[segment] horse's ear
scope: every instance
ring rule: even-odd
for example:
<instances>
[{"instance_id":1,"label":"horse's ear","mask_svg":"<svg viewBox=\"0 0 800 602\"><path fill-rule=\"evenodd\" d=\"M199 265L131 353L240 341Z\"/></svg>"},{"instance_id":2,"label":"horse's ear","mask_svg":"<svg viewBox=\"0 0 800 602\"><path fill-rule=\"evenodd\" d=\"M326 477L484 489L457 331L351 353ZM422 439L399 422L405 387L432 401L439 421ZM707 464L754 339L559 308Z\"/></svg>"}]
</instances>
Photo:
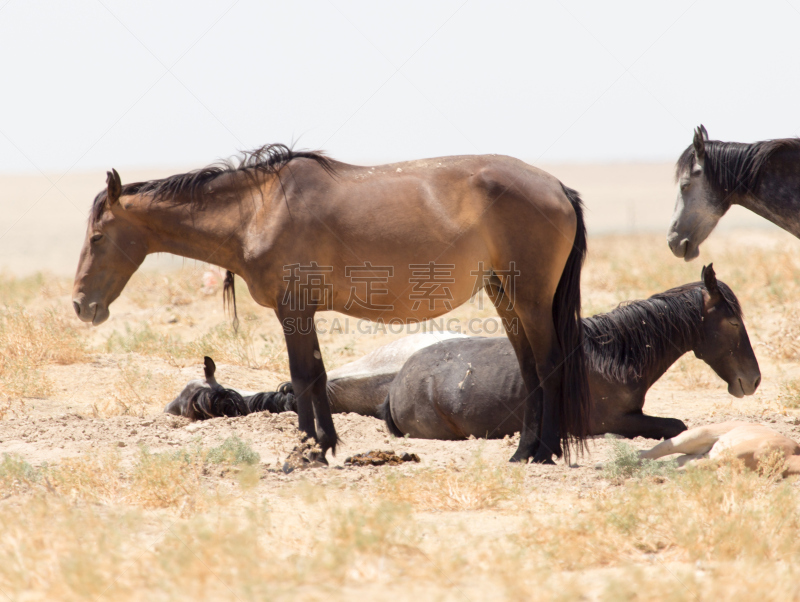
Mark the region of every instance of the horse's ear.
<instances>
[{"instance_id":1,"label":"horse's ear","mask_svg":"<svg viewBox=\"0 0 800 602\"><path fill-rule=\"evenodd\" d=\"M109 206L112 206L119 201L122 189L121 179L117 171L113 169L107 173L107 197Z\"/></svg>"},{"instance_id":2,"label":"horse's ear","mask_svg":"<svg viewBox=\"0 0 800 602\"><path fill-rule=\"evenodd\" d=\"M699 167L703 167L705 155L705 140L707 140L707 133L702 125L695 129L693 142L695 161Z\"/></svg>"},{"instance_id":3,"label":"horse's ear","mask_svg":"<svg viewBox=\"0 0 800 602\"><path fill-rule=\"evenodd\" d=\"M214 376L216 368L215 364L212 358L205 356L204 359L204 372L206 379L214 379Z\"/></svg>"},{"instance_id":4,"label":"horse's ear","mask_svg":"<svg viewBox=\"0 0 800 602\"><path fill-rule=\"evenodd\" d=\"M713 304L719 300L720 294L715 272L713 268L713 264L709 264L708 266L704 266L701 273L701 276L709 297L709 301Z\"/></svg>"}]
</instances>

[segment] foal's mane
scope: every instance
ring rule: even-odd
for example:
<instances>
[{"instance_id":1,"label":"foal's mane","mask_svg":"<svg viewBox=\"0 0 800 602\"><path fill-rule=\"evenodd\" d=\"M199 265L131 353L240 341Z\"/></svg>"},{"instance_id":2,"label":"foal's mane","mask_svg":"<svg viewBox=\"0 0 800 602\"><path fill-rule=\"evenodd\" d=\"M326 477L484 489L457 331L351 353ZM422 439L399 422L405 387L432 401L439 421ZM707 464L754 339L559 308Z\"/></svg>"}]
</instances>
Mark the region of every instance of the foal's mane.
<instances>
[{"instance_id":1,"label":"foal's mane","mask_svg":"<svg viewBox=\"0 0 800 602\"><path fill-rule=\"evenodd\" d=\"M286 145L277 143L265 145L252 151L243 152L237 160L231 159L223 160L200 169L159 179L123 185L121 194L151 194L155 200L172 200L178 197L188 198L189 202L195 205L200 202L197 193L208 183L225 174L240 173L254 178L261 174L270 175L278 174L282 168L295 159L302 158L314 160L329 174L335 174L333 162L320 151L296 151ZM99 220L106 206L107 191L103 190L95 198L90 215L92 222Z\"/></svg>"},{"instance_id":2,"label":"foal's mane","mask_svg":"<svg viewBox=\"0 0 800 602\"><path fill-rule=\"evenodd\" d=\"M784 149L800 150L800 138L785 138L749 143L727 142L712 140L704 141L705 160L703 170L706 177L713 188L722 193L743 192L756 192L766 163L776 151ZM685 169L691 169L695 156L694 145L689 145L682 153L676 164L676 182Z\"/></svg>"},{"instance_id":3,"label":"foal's mane","mask_svg":"<svg viewBox=\"0 0 800 602\"><path fill-rule=\"evenodd\" d=\"M696 282L677 287L642 300L631 301L622 304L610 312L583 319L585 337L584 342L589 366L594 371L614 380L625 383L641 377L673 348L689 351L702 335L703 282ZM742 318L742 311L739 301L727 285L718 281L718 287L724 301L738 318Z\"/></svg>"}]
</instances>

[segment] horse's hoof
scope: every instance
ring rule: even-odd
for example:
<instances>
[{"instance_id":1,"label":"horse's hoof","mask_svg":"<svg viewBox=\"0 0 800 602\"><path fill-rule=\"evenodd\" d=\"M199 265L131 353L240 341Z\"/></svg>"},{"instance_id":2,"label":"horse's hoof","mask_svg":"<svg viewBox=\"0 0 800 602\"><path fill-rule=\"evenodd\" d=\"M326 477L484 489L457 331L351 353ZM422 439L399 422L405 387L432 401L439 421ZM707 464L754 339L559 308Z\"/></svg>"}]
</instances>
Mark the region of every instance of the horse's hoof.
<instances>
[{"instance_id":1,"label":"horse's hoof","mask_svg":"<svg viewBox=\"0 0 800 602\"><path fill-rule=\"evenodd\" d=\"M543 453L537 453L534 457L532 461L533 463L549 465L556 465L552 458L552 454L547 452Z\"/></svg>"},{"instance_id":2,"label":"horse's hoof","mask_svg":"<svg viewBox=\"0 0 800 602\"><path fill-rule=\"evenodd\" d=\"M529 456L514 454L509 460L509 462L514 463L527 463L529 460L530 456Z\"/></svg>"},{"instance_id":3,"label":"horse's hoof","mask_svg":"<svg viewBox=\"0 0 800 602\"><path fill-rule=\"evenodd\" d=\"M309 460L311 464L316 463L320 463L328 467L329 463L326 457L326 453L324 452L309 454Z\"/></svg>"}]
</instances>

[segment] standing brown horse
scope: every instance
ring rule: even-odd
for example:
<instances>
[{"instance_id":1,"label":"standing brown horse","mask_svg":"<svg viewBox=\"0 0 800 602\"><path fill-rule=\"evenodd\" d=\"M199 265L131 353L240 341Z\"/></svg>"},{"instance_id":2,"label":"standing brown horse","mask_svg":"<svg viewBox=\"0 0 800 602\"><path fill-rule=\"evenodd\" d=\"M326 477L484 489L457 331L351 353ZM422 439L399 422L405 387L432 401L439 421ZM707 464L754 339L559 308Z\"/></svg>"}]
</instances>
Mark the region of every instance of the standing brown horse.
<instances>
[{"instance_id":1,"label":"standing brown horse","mask_svg":"<svg viewBox=\"0 0 800 602\"><path fill-rule=\"evenodd\" d=\"M98 325L109 317L109 308L148 253L167 252L221 266L243 278L256 302L275 311L284 328L293 387L298 397L299 429L318 440L324 454L338 442L326 393L326 374L313 321L316 311L331 310L371 321L414 322L437 317L467 301L485 286L500 313L518 359L528 393L521 439L512 461L549 462L573 441L582 442L588 433L589 400L580 316L580 273L587 246L580 197L550 175L513 158L501 156L457 156L372 167L355 166L333 161L316 152L296 152L283 145L268 145L246 155L239 165L218 165L162 179L123 186L117 171L108 172L107 187L95 199L72 291L75 309L81 320Z\"/></svg>"}]
</instances>

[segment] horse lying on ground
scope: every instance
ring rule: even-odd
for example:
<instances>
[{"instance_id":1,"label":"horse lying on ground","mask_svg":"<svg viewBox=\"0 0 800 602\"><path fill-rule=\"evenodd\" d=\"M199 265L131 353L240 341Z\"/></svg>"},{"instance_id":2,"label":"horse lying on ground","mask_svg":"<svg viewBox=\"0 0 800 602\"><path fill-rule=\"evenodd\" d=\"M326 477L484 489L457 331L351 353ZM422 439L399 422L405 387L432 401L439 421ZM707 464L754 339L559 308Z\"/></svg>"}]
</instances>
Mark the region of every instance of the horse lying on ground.
<instances>
[{"instance_id":1,"label":"horse lying on ground","mask_svg":"<svg viewBox=\"0 0 800 602\"><path fill-rule=\"evenodd\" d=\"M591 391L593 396L592 435L610 432L629 437L669 438L687 429L681 420L648 416L641 413L647 391L683 353L692 350L728 382L730 393L739 397L755 392L761 377L742 319L737 298L724 283L718 283L711 265L703 271L704 282L676 288L643 301L634 301L609 313L584 319ZM388 408L399 413L413 411L425 418L417 424L415 416L399 418L407 431L392 431L420 438L458 439L473 436L501 437L521 430L519 402L526 393L510 344L505 338L464 337L455 333L415 335L396 341L330 373L337 376L327 382L333 413L354 412L370 416L384 416ZM291 385L286 383L278 391L258 394L264 396L281 396L281 409L262 408L274 411L294 410ZM191 383L164 411L181 415ZM454 339L433 345L433 337ZM402 385L396 376L399 370L404 375Z\"/></svg>"},{"instance_id":2,"label":"horse lying on ground","mask_svg":"<svg viewBox=\"0 0 800 602\"><path fill-rule=\"evenodd\" d=\"M745 328L738 300L729 287L717 279L711 265L701 271L703 281L684 285L642 300L627 303L607 313L584 319L585 346L592 404L590 435L613 433L627 437L670 438L687 429L679 419L649 416L642 413L647 391L683 354L692 351L728 383L728 392L737 397L753 394L760 383L760 371ZM471 436L493 438L503 437L520 431L526 392L511 343L501 338L472 338L445 342L419 351L409 359L392 383L380 413L395 436L434 439L461 439Z\"/></svg>"},{"instance_id":3,"label":"horse lying on ground","mask_svg":"<svg viewBox=\"0 0 800 602\"><path fill-rule=\"evenodd\" d=\"M676 459L679 466L683 466L690 462L706 457L713 459L726 457L729 453L732 458L742 460L747 468L755 471L761 462L777 451L781 452L785 459L785 470L781 473L783 477L800 473L800 444L764 425L735 421L703 426L691 429L658 444L650 450L640 451L640 458L645 459L655 459L674 454L684 454Z\"/></svg>"},{"instance_id":4,"label":"horse lying on ground","mask_svg":"<svg viewBox=\"0 0 800 602\"><path fill-rule=\"evenodd\" d=\"M409 357L422 348L453 338L468 338L464 334L445 331L413 334L389 343L354 361L328 372L327 394L333 413L353 412L367 416L378 417L378 409L386 397L391 382ZM275 413L297 410L297 402L291 383L283 383L276 391L256 393L230 389L242 397L244 405L237 405L241 413L227 414L232 408L221 395L212 396L207 392L202 398L202 411L193 410L189 401L201 390L214 389L208 380L209 374L208 362L214 363L210 358L206 358L206 380L191 380L175 399L166 406L164 412L199 419L221 416L243 415L258 411L268 411ZM213 379L213 368L210 374Z\"/></svg>"}]
</instances>

